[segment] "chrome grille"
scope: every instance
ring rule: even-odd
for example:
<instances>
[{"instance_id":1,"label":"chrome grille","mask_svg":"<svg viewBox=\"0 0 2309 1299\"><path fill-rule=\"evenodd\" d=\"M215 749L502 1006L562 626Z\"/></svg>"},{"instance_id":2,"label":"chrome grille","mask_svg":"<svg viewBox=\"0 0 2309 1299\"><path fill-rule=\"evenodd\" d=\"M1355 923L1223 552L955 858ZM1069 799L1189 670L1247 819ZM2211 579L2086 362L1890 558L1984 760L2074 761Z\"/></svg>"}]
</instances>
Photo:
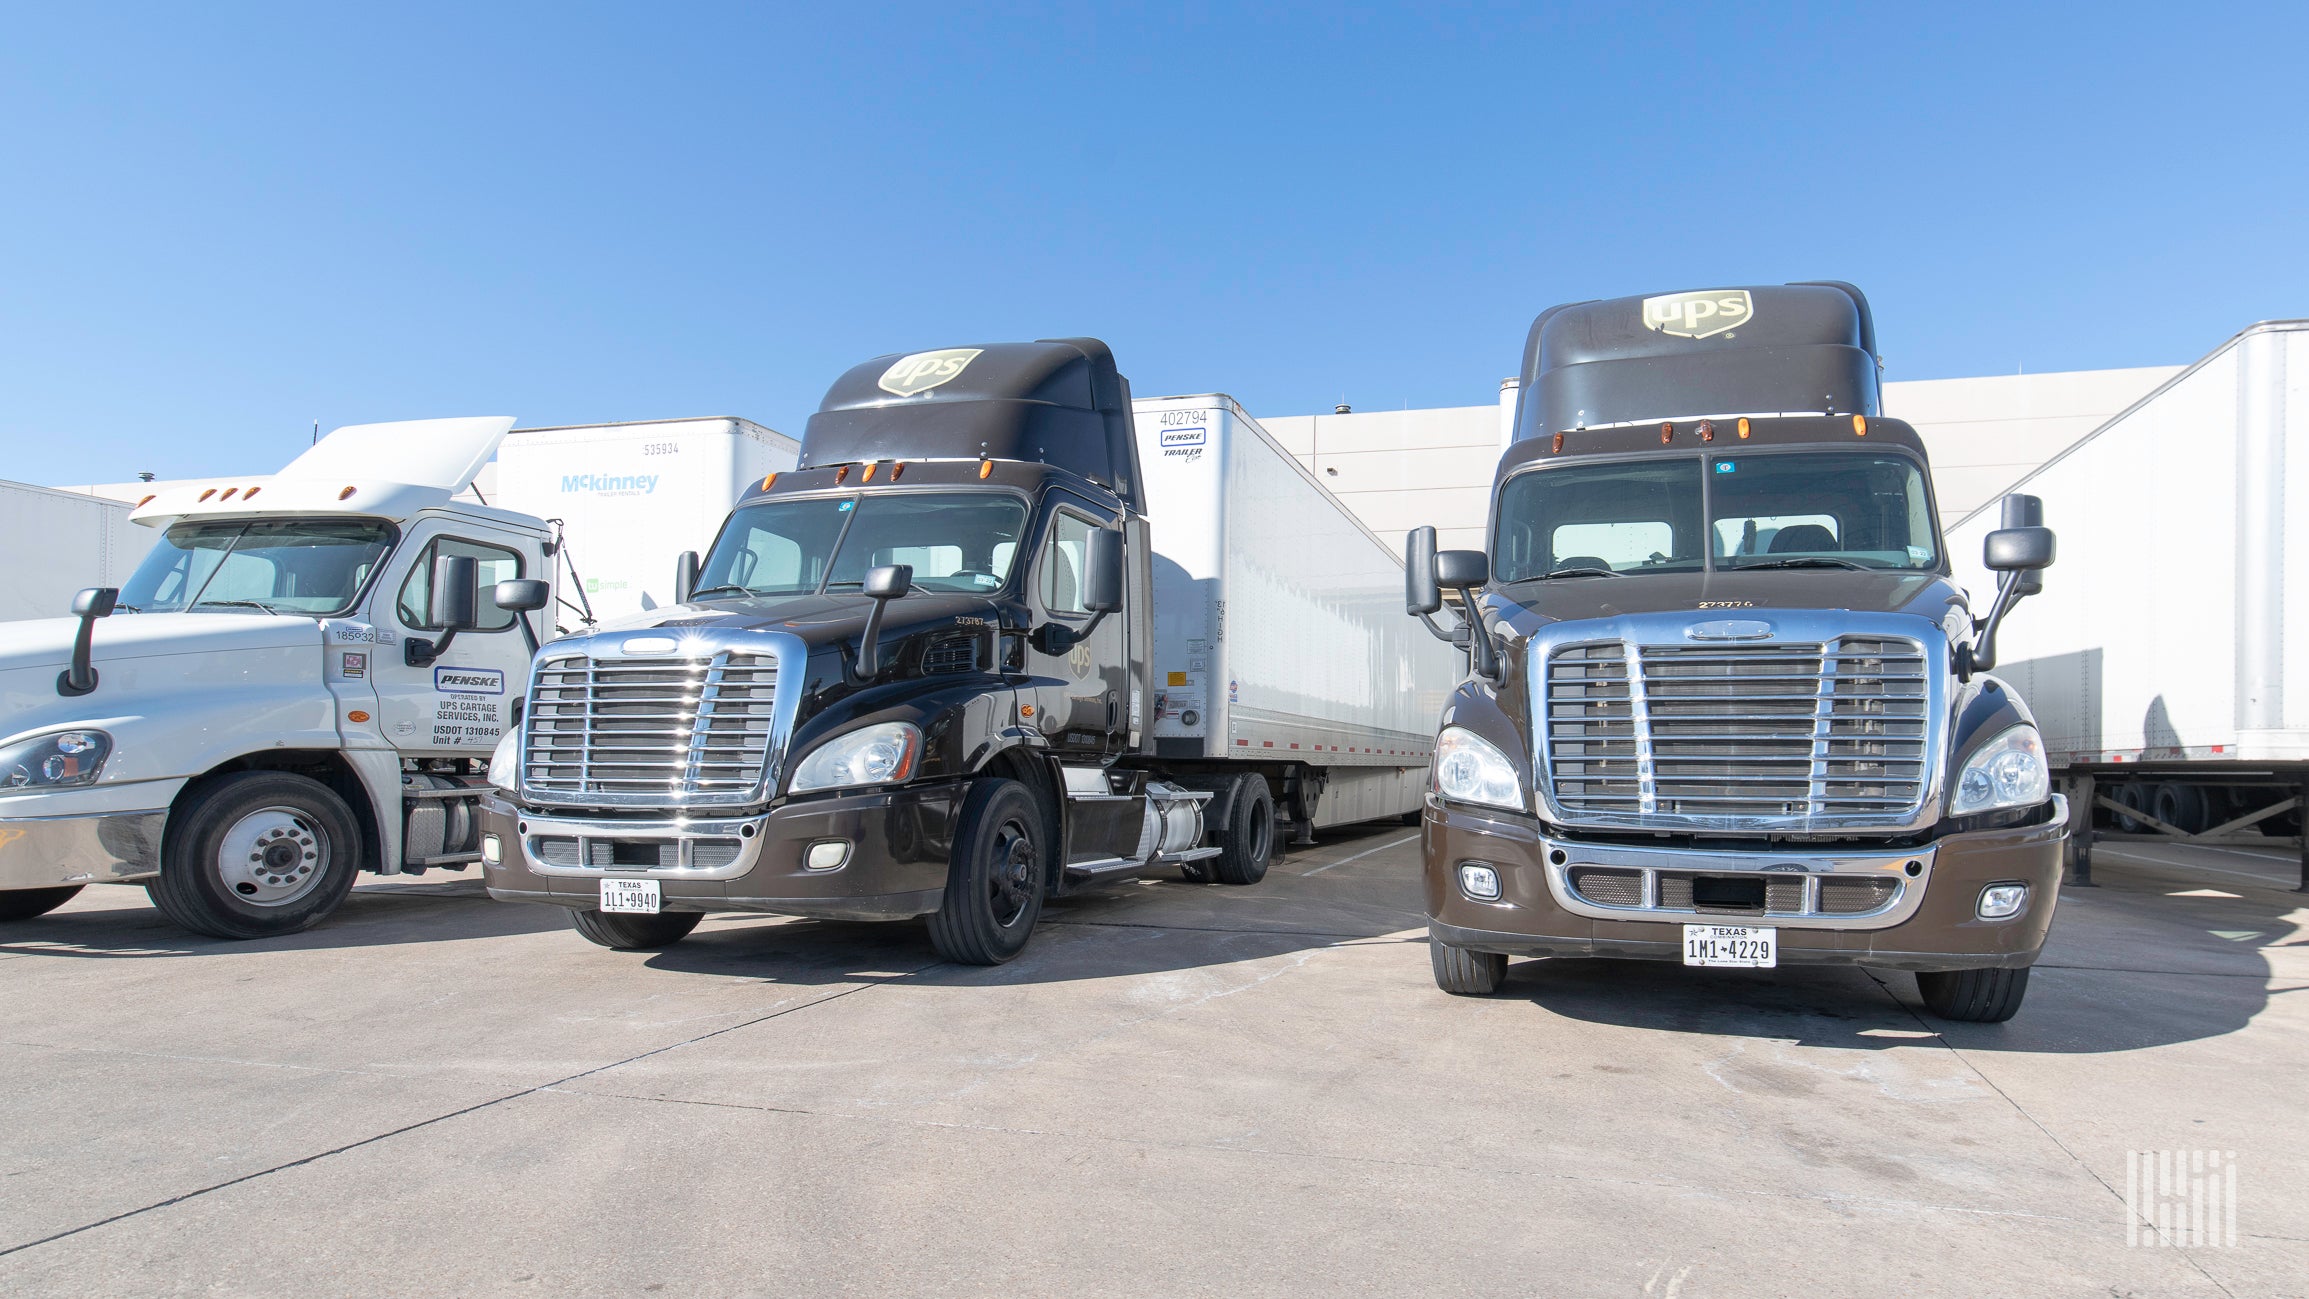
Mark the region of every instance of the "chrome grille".
<instances>
[{"instance_id":1,"label":"chrome grille","mask_svg":"<svg viewBox=\"0 0 2309 1299\"><path fill-rule=\"evenodd\" d=\"M1921 643L1896 637L1851 635L1824 641L1733 644L1658 644L1611 640L1561 644L1547 654L1544 679L1545 759L1555 805L1568 819L1579 824L1633 824L1675 817L1686 823L1750 826L1775 823L1903 824L1918 816L1930 786L1930 664Z\"/></svg>"},{"instance_id":2,"label":"chrome grille","mask_svg":"<svg viewBox=\"0 0 2309 1299\"><path fill-rule=\"evenodd\" d=\"M773 654L723 651L704 656L595 657L582 652L542 657L536 666L525 723L522 783L525 793L551 801L582 803L595 796L630 802L637 798L695 805L739 804L757 798L770 766L778 668Z\"/></svg>"}]
</instances>

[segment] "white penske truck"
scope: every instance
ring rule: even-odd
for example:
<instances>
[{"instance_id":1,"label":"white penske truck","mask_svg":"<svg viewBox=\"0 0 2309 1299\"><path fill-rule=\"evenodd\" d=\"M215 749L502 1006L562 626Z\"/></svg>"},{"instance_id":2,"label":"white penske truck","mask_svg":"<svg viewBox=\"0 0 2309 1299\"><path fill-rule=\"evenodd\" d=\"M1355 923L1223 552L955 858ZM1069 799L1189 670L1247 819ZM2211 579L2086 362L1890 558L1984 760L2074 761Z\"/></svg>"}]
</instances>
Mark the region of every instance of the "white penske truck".
<instances>
[{"instance_id":1,"label":"white penske truck","mask_svg":"<svg viewBox=\"0 0 2309 1299\"><path fill-rule=\"evenodd\" d=\"M350 426L329 434L276 475L177 484L135 503L131 518L160 535L123 586L86 588L71 600L71 617L0 623L0 921L26 920L54 909L90 883L141 883L168 918L197 933L238 940L292 933L318 922L342 902L361 870L393 876L478 861L475 803L489 753L519 718L531 655L555 624L541 615L567 583L560 520L480 503L467 491L515 421L489 416ZM667 561L690 539L660 527L618 543L607 518L590 522L603 549L664 547ZM791 465L791 455L757 439L728 463L755 475ZM688 441L636 428L664 446L658 463L679 461Z\"/></svg>"}]
</instances>

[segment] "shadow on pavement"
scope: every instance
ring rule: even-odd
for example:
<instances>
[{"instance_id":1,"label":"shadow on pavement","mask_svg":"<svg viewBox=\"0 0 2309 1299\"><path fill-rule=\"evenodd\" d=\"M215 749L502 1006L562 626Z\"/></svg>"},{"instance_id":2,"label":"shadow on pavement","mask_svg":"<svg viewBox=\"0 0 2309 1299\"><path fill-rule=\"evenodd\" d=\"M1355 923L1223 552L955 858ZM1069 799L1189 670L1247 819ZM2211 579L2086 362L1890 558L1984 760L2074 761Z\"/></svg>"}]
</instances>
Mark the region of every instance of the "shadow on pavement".
<instances>
[{"instance_id":1,"label":"shadow on pavement","mask_svg":"<svg viewBox=\"0 0 2309 1299\"><path fill-rule=\"evenodd\" d=\"M1569 1019L1662 1031L1780 1039L1812 1046L1875 1050L1934 1037L1964 1049L2069 1054L2120 1052L2220 1036L2243 1028L2276 997L2309 988L2272 988L2267 949L2302 945L2295 917L2309 901L2301 895L2233 880L2213 888L2185 868L2112 863L2099 869L2099 888L2063 890L2060 909L2022 1010L2005 1025L1942 1021L1920 1006L1912 976L1896 971L1794 966L1769 971L1701 970L1661 962L1571 959L1512 963L1502 997L1523 997Z\"/></svg>"}]
</instances>

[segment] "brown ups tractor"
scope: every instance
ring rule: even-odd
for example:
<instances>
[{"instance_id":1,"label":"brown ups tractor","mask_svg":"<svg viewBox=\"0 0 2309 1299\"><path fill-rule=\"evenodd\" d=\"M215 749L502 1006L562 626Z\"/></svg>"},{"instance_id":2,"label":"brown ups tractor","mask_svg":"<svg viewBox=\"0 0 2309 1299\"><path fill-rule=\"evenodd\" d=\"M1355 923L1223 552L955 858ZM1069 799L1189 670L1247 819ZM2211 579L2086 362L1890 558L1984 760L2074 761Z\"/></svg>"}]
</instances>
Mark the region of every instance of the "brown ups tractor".
<instances>
[{"instance_id":1,"label":"brown ups tractor","mask_svg":"<svg viewBox=\"0 0 2309 1299\"><path fill-rule=\"evenodd\" d=\"M1833 282L1701 291L1560 305L1539 316L1526 341L1515 439L1495 472L1487 551L1435 551L1432 528L1407 541L1409 611L1467 648L1472 672L1442 713L1422 842L1432 961L1438 986L1459 995L1494 992L1511 956L1622 956L1725 968L1836 962L1913 971L1926 1006L1944 1018L2000 1022L2016 1013L2054 912L2068 819L2027 706L1991 669L1997 625L2054 559L2054 540L2032 498L2006 498L2006 525L1984 543L1999 588L1981 609L1950 579L1923 445L1911 427L1880 414L1879 368L1868 304L1855 287ZM1447 591L1457 593L1456 628L1434 623Z\"/></svg>"}]
</instances>

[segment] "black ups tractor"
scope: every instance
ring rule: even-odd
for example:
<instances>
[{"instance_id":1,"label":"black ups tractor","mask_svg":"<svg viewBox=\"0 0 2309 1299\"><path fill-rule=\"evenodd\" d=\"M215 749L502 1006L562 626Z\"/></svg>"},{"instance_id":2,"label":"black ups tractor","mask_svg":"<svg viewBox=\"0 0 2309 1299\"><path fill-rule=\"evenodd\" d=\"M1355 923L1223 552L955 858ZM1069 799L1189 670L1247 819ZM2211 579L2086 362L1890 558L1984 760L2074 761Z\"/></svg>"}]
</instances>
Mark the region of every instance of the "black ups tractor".
<instances>
[{"instance_id":1,"label":"black ups tractor","mask_svg":"<svg viewBox=\"0 0 2309 1299\"><path fill-rule=\"evenodd\" d=\"M655 948L681 939L710 911L756 911L851 920L927 918L936 950L959 963L998 964L1021 952L1048 897L1166 868L1194 881L1255 885L1277 849L1278 828L1402 814L1420 806L1433 714L1449 687L1449 656L1394 612L1402 571L1393 557L1223 396L1150 402L1142 438L1127 384L1103 342L1076 339L974 346L875 358L842 375L808 424L795 470L766 477L736 504L704 558L684 556L677 604L544 646L536 656L522 723L493 760L481 847L491 896L569 906L580 933L611 948ZM1159 551L1151 536L1143 448L1152 466L1178 546ZM1378 723L1413 707L1410 681L1433 681L1425 712Z\"/></svg>"},{"instance_id":2,"label":"black ups tractor","mask_svg":"<svg viewBox=\"0 0 2309 1299\"><path fill-rule=\"evenodd\" d=\"M1713 969L1838 962L1913 971L1924 1003L1945 1018L1996 1021L2017 1011L2053 915L2068 819L2026 704L1994 675L1996 628L2054 557L2034 500L2007 498L2005 528L1986 538L1986 566L2001 576L1981 604L1950 579L1923 445L1910 426L1881 414L1874 325L1859 290L1834 282L1708 290L1560 305L1537 318L1525 348L1515 439L1495 472L1486 551L1436 552L1431 528L1409 539L1410 612L1466 640L1475 670L1443 712L1423 852L1434 976L1446 992L1490 993L1513 956L1638 957ZM1457 594L1455 630L1434 623L1447 591Z\"/></svg>"}]
</instances>

